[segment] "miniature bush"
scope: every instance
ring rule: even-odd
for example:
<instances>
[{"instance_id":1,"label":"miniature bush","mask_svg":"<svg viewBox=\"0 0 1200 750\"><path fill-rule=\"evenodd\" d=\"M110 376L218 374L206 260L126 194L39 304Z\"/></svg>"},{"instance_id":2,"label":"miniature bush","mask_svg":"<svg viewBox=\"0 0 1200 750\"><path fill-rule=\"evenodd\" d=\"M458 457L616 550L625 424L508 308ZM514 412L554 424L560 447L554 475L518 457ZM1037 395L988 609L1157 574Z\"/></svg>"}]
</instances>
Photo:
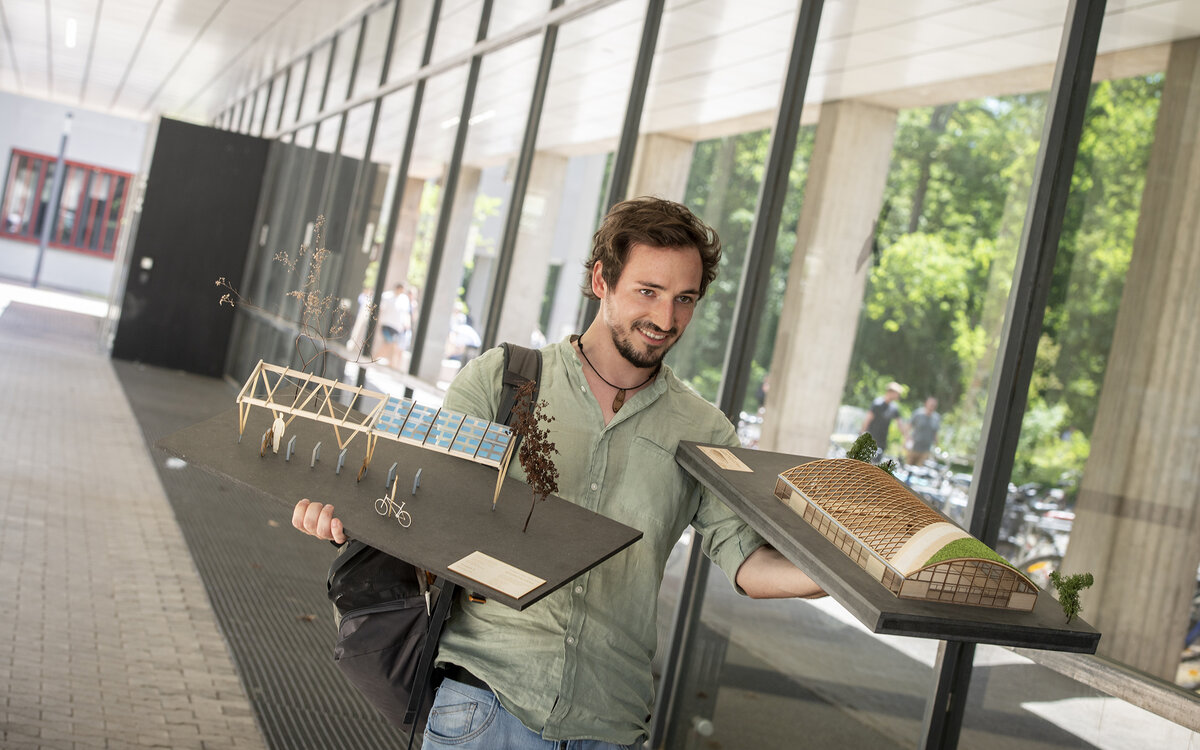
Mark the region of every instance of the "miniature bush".
<instances>
[{"instance_id":1,"label":"miniature bush","mask_svg":"<svg viewBox=\"0 0 1200 750\"><path fill-rule=\"evenodd\" d=\"M1056 570L1050 573L1050 581L1057 591L1059 602L1067 618L1067 624L1081 611L1081 604L1079 598L1079 592L1093 585L1094 579L1092 573L1082 573L1065 577L1060 575Z\"/></svg>"}]
</instances>

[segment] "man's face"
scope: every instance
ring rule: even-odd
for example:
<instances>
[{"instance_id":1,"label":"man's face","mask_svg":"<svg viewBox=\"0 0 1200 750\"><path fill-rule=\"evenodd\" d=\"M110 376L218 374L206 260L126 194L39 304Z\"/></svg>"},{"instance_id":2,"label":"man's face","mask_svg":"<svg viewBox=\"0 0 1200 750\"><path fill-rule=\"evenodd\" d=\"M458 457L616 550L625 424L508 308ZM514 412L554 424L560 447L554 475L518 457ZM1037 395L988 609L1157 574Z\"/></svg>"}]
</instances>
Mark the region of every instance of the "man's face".
<instances>
[{"instance_id":1,"label":"man's face","mask_svg":"<svg viewBox=\"0 0 1200 750\"><path fill-rule=\"evenodd\" d=\"M604 283L600 262L593 267L592 289L601 299L601 316L610 330L615 347L627 361L641 369L656 366L680 337L691 319L697 302L703 269L699 251L694 248L664 248L635 243L631 248L621 275L616 284L610 288Z\"/></svg>"},{"instance_id":2,"label":"man's face","mask_svg":"<svg viewBox=\"0 0 1200 750\"><path fill-rule=\"evenodd\" d=\"M925 404L925 408L927 412L932 413L937 409L938 403L937 399L931 397L926 400Z\"/></svg>"}]
</instances>

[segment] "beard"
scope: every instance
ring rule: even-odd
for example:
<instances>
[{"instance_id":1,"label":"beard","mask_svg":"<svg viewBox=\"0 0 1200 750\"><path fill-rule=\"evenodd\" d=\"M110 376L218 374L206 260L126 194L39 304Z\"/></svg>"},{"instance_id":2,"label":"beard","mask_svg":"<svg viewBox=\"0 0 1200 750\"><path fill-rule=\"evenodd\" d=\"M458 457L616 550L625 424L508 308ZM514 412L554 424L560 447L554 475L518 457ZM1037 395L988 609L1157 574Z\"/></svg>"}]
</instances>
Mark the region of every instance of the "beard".
<instances>
[{"instance_id":1,"label":"beard","mask_svg":"<svg viewBox=\"0 0 1200 750\"><path fill-rule=\"evenodd\" d=\"M614 325L609 325L614 345L621 356L636 367L646 369L658 366L678 339L671 340L678 333L675 329L664 331L653 324L641 321L635 321L627 330ZM651 349L647 351L640 351L634 344L632 340L634 331L641 329L658 334L666 334L668 343L664 346Z\"/></svg>"}]
</instances>

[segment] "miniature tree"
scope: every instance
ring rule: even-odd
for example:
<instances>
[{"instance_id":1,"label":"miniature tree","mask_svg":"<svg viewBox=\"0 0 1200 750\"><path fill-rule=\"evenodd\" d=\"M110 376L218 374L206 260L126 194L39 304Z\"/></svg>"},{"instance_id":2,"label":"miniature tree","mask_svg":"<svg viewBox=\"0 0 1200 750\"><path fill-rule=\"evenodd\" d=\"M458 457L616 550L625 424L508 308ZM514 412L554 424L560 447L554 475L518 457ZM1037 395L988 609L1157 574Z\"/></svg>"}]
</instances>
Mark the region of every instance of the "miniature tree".
<instances>
[{"instance_id":1,"label":"miniature tree","mask_svg":"<svg viewBox=\"0 0 1200 750\"><path fill-rule=\"evenodd\" d=\"M1057 591L1059 602L1067 618L1067 624L1080 612L1081 608L1079 597L1079 592L1093 585L1094 579L1092 573L1082 573L1064 577L1056 571L1051 571L1050 576L1050 581Z\"/></svg>"},{"instance_id":2,"label":"miniature tree","mask_svg":"<svg viewBox=\"0 0 1200 750\"><path fill-rule=\"evenodd\" d=\"M535 504L557 491L558 471L550 455L558 452L554 443L548 440L548 429L544 426L555 419L544 414L543 409L548 405L546 401L533 402L534 381L527 381L518 389L514 406L512 428L521 441L518 452L519 461L526 474L526 480L531 489L531 506L522 530L526 532Z\"/></svg>"},{"instance_id":3,"label":"miniature tree","mask_svg":"<svg viewBox=\"0 0 1200 750\"><path fill-rule=\"evenodd\" d=\"M877 442L869 432L863 432L854 442L847 452L846 457L874 465L876 455L879 451ZM897 466L895 460L889 460L877 466L893 476Z\"/></svg>"}]
</instances>

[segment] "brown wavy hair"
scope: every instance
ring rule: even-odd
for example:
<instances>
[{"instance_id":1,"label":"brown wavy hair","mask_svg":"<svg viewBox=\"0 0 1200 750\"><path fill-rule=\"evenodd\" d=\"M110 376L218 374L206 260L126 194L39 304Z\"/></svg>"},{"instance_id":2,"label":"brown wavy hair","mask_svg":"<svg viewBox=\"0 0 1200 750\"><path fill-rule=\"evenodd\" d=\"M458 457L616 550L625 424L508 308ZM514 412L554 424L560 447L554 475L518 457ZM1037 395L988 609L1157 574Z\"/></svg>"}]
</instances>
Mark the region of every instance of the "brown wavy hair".
<instances>
[{"instance_id":1,"label":"brown wavy hair","mask_svg":"<svg viewBox=\"0 0 1200 750\"><path fill-rule=\"evenodd\" d=\"M602 263L602 277L608 286L613 287L620 277L632 246L637 243L654 247L693 248L698 249L702 263L702 275L698 296L703 297L709 284L716 276L721 254L721 243L716 231L702 221L684 205L656 197L639 197L616 204L608 213L593 238L593 247L589 258L585 264L586 271L582 290L589 299L598 299L591 287L591 276L596 262Z\"/></svg>"}]
</instances>

